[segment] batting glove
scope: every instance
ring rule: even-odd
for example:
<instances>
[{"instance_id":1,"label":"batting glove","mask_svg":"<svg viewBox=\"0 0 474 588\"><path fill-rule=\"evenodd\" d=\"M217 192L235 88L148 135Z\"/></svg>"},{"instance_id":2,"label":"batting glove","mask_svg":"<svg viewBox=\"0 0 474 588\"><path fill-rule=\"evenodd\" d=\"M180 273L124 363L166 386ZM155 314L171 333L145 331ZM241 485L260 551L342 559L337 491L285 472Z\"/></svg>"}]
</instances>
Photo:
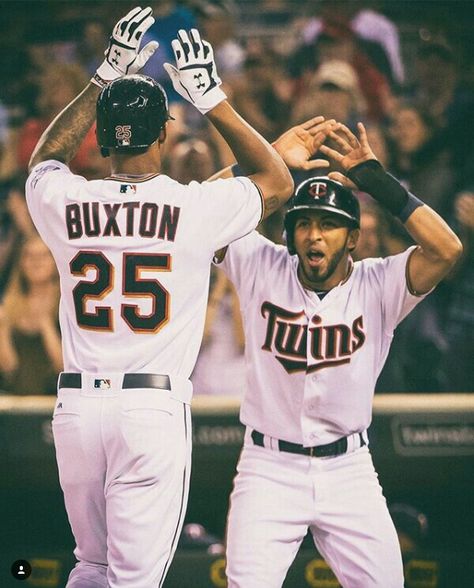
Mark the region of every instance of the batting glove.
<instances>
[{"instance_id":1,"label":"batting glove","mask_svg":"<svg viewBox=\"0 0 474 588\"><path fill-rule=\"evenodd\" d=\"M144 34L155 21L151 15L153 10L149 7L145 8L137 7L132 10L115 25L109 44L105 52L105 59L99 67L91 81L102 88L108 82L128 74L133 74L140 70L160 45L155 41L151 41L139 51L140 42Z\"/></svg>"},{"instance_id":2,"label":"batting glove","mask_svg":"<svg viewBox=\"0 0 474 588\"><path fill-rule=\"evenodd\" d=\"M170 77L174 88L180 95L195 106L204 115L227 97L220 87L222 82L217 73L212 48L209 43L201 39L199 32L195 29L191 29L189 34L183 30L179 31L176 39L171 42L176 61L176 67L168 63L163 64L165 69Z\"/></svg>"}]
</instances>

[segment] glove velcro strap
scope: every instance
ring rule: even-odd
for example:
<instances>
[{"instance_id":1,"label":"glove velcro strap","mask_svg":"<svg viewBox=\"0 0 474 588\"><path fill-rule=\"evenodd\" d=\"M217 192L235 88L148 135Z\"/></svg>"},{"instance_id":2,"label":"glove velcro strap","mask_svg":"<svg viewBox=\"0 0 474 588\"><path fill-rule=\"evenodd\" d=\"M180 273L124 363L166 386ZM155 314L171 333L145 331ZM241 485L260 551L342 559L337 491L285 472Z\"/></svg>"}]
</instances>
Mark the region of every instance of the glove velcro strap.
<instances>
[{"instance_id":1,"label":"glove velcro strap","mask_svg":"<svg viewBox=\"0 0 474 588\"><path fill-rule=\"evenodd\" d=\"M100 77L96 72L90 81L97 86L102 89L103 88L107 85L108 82L101 77Z\"/></svg>"},{"instance_id":2,"label":"glove velcro strap","mask_svg":"<svg viewBox=\"0 0 474 588\"><path fill-rule=\"evenodd\" d=\"M392 214L399 217L404 223L414 210L423 204L423 202L410 193L401 185L399 181L390 174L386 172L380 163L376 160L370 160L355 166L346 172L347 177L353 181L360 190L369 194L383 206L389 210Z\"/></svg>"}]
</instances>

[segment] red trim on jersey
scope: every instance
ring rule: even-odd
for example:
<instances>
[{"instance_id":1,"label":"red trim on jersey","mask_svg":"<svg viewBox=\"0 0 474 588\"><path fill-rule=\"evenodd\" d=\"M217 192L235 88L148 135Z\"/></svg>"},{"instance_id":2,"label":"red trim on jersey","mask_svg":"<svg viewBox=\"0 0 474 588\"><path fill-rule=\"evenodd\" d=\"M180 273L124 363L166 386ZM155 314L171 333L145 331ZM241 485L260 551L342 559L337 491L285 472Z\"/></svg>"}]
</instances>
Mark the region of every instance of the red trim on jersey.
<instances>
[{"instance_id":1,"label":"red trim on jersey","mask_svg":"<svg viewBox=\"0 0 474 588\"><path fill-rule=\"evenodd\" d=\"M131 183L135 184L144 182L154 178L160 175L158 171L157 173L151 173L147 175L143 176L124 175L122 176L109 176L103 179L105 180L111 180L129 184Z\"/></svg>"}]
</instances>

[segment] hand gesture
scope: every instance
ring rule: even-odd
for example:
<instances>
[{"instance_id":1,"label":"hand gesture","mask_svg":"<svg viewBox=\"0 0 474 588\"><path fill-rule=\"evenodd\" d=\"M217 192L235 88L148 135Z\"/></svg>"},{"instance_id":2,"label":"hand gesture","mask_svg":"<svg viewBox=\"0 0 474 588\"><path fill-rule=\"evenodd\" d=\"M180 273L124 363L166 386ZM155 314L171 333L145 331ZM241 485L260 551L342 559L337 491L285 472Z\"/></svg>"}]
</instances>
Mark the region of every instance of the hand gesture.
<instances>
[{"instance_id":1,"label":"hand gesture","mask_svg":"<svg viewBox=\"0 0 474 588\"><path fill-rule=\"evenodd\" d=\"M176 67L168 63L164 63L164 68L170 77L174 88L180 95L195 106L203 115L228 97L220 88L221 82L216 70L212 46L207 42L201 39L199 32L195 29L191 29L189 34L183 30L179 31L176 39L171 42L176 61Z\"/></svg>"},{"instance_id":2,"label":"hand gesture","mask_svg":"<svg viewBox=\"0 0 474 588\"><path fill-rule=\"evenodd\" d=\"M335 127L328 134L329 138L335 142L338 148L337 149L331 148L326 145L322 145L319 150L325 155L332 159L346 172L357 165L369 160L377 160L368 142L367 134L364 125L358 122L359 139L353 134L347 126L341 123L337 123ZM342 173L338 172L330 172L328 177L341 183L352 190L358 190L357 186Z\"/></svg>"},{"instance_id":3,"label":"hand gesture","mask_svg":"<svg viewBox=\"0 0 474 588\"><path fill-rule=\"evenodd\" d=\"M132 10L115 25L109 44L105 52L105 60L98 68L93 80L103 83L116 79L124 75L138 72L145 64L159 46L156 41L151 41L139 52L140 43L144 34L155 21L152 16L152 9L148 7L144 9L137 7Z\"/></svg>"},{"instance_id":4,"label":"hand gesture","mask_svg":"<svg viewBox=\"0 0 474 588\"><path fill-rule=\"evenodd\" d=\"M330 131L335 127L336 123L333 119L325 121L323 116L317 116L299 125L293 127L280 136L273 144L273 146L290 169L310 170L323 167L329 167L329 162L323 159L309 160L320 148Z\"/></svg>"}]
</instances>

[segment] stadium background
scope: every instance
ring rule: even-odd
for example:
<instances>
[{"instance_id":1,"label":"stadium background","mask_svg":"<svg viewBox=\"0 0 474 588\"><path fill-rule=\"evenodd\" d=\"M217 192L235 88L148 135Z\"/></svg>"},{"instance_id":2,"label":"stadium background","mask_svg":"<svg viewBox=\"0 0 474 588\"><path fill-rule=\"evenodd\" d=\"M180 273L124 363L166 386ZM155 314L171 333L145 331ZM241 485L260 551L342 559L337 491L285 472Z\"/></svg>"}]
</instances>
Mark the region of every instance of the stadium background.
<instances>
[{"instance_id":1,"label":"stadium background","mask_svg":"<svg viewBox=\"0 0 474 588\"><path fill-rule=\"evenodd\" d=\"M474 524L472 490L474 483L474 401L473 386L453 387L448 368L438 378L430 377L449 361L449 337L445 347L432 345L440 333L433 328L431 338L417 340L420 364L401 385L388 371L375 397L374 421L369 434L375 462L389 504L408 505L399 517L400 528L413 533L419 541L418 549L406 556L407 588L469 588L474 585L472 528ZM168 4L187 10L200 26L225 27L229 50L222 76L236 102L249 85L251 67L265 62L265 50L274 56L286 88L289 79L295 89L304 77L302 61L308 58L302 39L311 39L311 20L342 4L373 9L387 18L398 31L404 78L401 82L393 71L386 74L391 98L374 124L383 128L393 116L393 102L415 99L417 80L416 60L420 47L435 46L454 60L464 94L458 108L464 119L449 118L453 125L443 137L450 148L451 162L447 169L453 184L440 202L440 212L459 230L454 202L458 194L473 191L473 148L470 109L474 104L474 72L472 54L474 31L474 4L469 1L406 1L352 2L268 0L229 2L152 2L158 11ZM58 482L50 426L54 392L36 390L34 376L30 387L20 392L9 390L7 379L2 380L0 401L0 587L17 586L9 572L12 561L23 558L33 563L34 572L25 585L63 587L67 570L73 565L72 542ZM134 2L15 0L1 2L0 47L0 245L8 244L9 231L23 212L11 212L12 190L20 191L25 171L22 161L29 146L18 147L18 135L29 119L40 116L38 70L49 65L59 71L63 63L93 67L94 52L82 46L86 25L99 22L106 31ZM225 586L222 555L218 546L224 535L227 501L243 434L238 418L239 395L224 387L225 378L219 377L223 389L206 394L206 385L223 369L225 360L213 352L203 361L194 404L194 451L190 501L186 522L203 524L206 533L193 526L183 539L166 584L167 588L191 588ZM200 149L188 144L192 135L213 146L210 161L196 160L192 167L197 174L226 163L229 155L203 125L177 101L171 104L179 113L180 134L170 150L167 165L171 173L182 174L175 161ZM339 586L314 551L310 542L306 540L284 586L288 588ZM10 250L0 247L0 296L4 296L28 228L17 227ZM271 141L291 118L277 120L285 111L284 103L261 126ZM452 304L459 294L450 284L443 286L433 312ZM466 355L472 358L472 315L460 340ZM463 296L473 294L472 269L464 270L457 282L465 285ZM100 174L100 165L92 157L83 164L85 173ZM440 313L441 334L450 333L452 315ZM420 528L417 514L426 516L428 528ZM467 242L472 243L472 224L467 223ZM230 320L220 326L230 331L234 326ZM419 315L415 328L428 319ZM389 227L395 238L399 238L396 227ZM234 62L240 54L241 70ZM382 227L387 220L377 217Z\"/></svg>"}]
</instances>

